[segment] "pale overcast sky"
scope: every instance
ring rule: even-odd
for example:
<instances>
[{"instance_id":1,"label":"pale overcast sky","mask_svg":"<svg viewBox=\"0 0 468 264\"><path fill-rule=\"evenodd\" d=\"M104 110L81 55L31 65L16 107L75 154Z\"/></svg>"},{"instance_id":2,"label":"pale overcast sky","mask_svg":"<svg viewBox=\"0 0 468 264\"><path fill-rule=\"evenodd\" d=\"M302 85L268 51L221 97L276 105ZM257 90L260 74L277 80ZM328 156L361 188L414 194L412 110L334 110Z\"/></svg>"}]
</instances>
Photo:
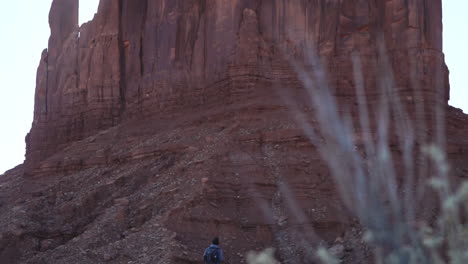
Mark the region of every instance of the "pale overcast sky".
<instances>
[{"instance_id":1,"label":"pale overcast sky","mask_svg":"<svg viewBox=\"0 0 468 264\"><path fill-rule=\"evenodd\" d=\"M0 174L23 162L25 149L24 137L30 129L32 121L36 71L42 50L47 47L47 43L50 32L48 24L48 13L52 0L29 0L25 1L13 0L3 0L0 4L0 32L1 36L0 49L2 55L0 63ZM465 15L468 8L468 0L444 0L444 51L446 55L446 61L450 70L451 94L450 104L463 109L468 114L468 95L466 63L468 62L468 20ZM90 20L97 9L98 0L80 0L80 23Z\"/></svg>"}]
</instances>

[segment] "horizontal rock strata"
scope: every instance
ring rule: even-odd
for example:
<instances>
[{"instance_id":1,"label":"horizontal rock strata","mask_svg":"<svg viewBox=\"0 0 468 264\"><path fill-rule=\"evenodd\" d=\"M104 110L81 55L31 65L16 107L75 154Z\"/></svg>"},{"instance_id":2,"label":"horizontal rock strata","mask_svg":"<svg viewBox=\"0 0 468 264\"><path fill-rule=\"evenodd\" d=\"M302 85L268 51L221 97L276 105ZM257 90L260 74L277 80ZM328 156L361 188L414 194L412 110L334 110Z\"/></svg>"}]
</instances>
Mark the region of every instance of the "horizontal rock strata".
<instances>
[{"instance_id":1,"label":"horizontal rock strata","mask_svg":"<svg viewBox=\"0 0 468 264\"><path fill-rule=\"evenodd\" d=\"M371 252L362 241L362 229L353 214L344 206L327 166L294 117L294 109L303 111L305 120L316 126L318 122L297 69L315 69L317 57L324 68L329 86L343 111L358 119L352 56L360 57L368 106L374 111L381 102L383 81L396 87L389 99L399 99L416 124L429 123L417 145L435 139L433 110L439 105L446 110L447 152L457 179L466 178L468 116L447 105L449 87L442 49L441 0L345 0L101 0L98 11L92 21L78 27L78 0L54 0L49 17L51 32L48 49L43 52L38 70L33 125L27 139L26 162L0 177L0 263L201 263L201 254L213 236L219 235L229 263L244 263L247 251L275 247L281 263L311 263L311 246L327 245L348 263L372 263ZM397 170L402 168L397 138L392 134L389 139ZM356 147L362 145L363 131L356 130ZM424 208L433 217L432 207Z\"/></svg>"}]
</instances>

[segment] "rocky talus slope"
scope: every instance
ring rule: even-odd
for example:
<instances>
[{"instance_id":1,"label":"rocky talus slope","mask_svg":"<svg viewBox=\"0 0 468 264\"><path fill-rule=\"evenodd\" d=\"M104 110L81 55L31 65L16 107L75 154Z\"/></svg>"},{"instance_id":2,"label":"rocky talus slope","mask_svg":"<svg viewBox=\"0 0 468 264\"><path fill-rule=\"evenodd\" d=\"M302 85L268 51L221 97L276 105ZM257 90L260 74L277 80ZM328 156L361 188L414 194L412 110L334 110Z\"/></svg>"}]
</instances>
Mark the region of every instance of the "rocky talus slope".
<instances>
[{"instance_id":1,"label":"rocky talus slope","mask_svg":"<svg viewBox=\"0 0 468 264\"><path fill-rule=\"evenodd\" d=\"M411 84L418 83L425 106L442 105L446 108L447 149L455 178L463 179L468 173L468 117L458 110L448 106L448 72L442 52L441 0L378 0L374 1L282 0L101 0L98 11L93 20L78 27L78 0L53 0L49 18L51 33L48 49L44 50L38 69L33 125L27 138L26 162L0 176L0 263L200 263L200 256L212 237L219 234L229 263L245 263L246 251L274 247L283 263L311 263L307 256L311 245L344 245L340 253L347 264L372 262L361 239L359 224L343 205L327 166L292 115L290 103L284 101L284 94L294 99L294 108L304 111L312 124L316 122L305 90L290 62L291 58L309 67L307 58L311 48L315 49L325 63L329 81L339 102L352 112L357 109L351 55L360 54L369 106L377 104L380 91L377 87L378 80L379 40L384 41L398 93L410 110L415 104ZM432 112L411 116L416 120L432 120Z\"/></svg>"}]
</instances>

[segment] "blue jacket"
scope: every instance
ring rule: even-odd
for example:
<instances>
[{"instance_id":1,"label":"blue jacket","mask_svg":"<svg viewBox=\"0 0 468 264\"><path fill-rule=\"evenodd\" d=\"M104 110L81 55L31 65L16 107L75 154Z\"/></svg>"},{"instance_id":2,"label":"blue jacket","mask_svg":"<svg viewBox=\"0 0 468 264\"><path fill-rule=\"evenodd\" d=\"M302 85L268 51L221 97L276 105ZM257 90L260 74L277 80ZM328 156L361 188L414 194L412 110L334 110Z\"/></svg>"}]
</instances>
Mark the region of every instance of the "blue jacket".
<instances>
[{"instance_id":1,"label":"blue jacket","mask_svg":"<svg viewBox=\"0 0 468 264\"><path fill-rule=\"evenodd\" d=\"M224 257L222 249L217 245L212 244L212 245L209 246L205 251L203 256L205 260L205 256L207 255L209 249L211 248L215 248L218 250L219 262L215 264L217 264L224 261Z\"/></svg>"}]
</instances>

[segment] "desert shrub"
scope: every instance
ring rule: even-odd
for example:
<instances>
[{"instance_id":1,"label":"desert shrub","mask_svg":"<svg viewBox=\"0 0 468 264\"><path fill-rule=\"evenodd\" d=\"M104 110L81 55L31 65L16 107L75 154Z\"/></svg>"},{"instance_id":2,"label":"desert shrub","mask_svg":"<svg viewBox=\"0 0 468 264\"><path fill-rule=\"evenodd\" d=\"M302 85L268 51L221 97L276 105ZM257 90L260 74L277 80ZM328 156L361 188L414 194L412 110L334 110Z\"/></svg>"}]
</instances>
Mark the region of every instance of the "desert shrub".
<instances>
[{"instance_id":1,"label":"desert shrub","mask_svg":"<svg viewBox=\"0 0 468 264\"><path fill-rule=\"evenodd\" d=\"M423 94L415 73L417 68L411 74L414 103L411 107L415 113L409 112L407 103L400 99L394 80L386 49L382 41L379 45L377 69L378 88L380 96L377 109L370 109L364 86L364 77L359 54L353 54L351 58L353 66L355 90L358 116L352 116L343 110L332 93L334 89L327 83L327 75L317 54L307 54L305 63L294 58L284 48L283 52L310 96L310 101L317 123L312 124L294 102L294 98L283 90L281 94L289 106L291 114L317 149L328 166L344 203L357 218L366 232L363 238L372 250L375 263L401 264L406 263L446 263L457 264L468 263L468 226L462 220L468 208L468 183L463 184L454 192L450 186L450 169L445 155L444 112L447 103L438 98L429 98ZM427 197L438 194L435 220L431 221L421 210ZM339 259L328 253L326 249L319 248L316 255L322 262L331 264L340 263ZM271 251L261 253L259 258L250 258L248 263L274 263ZM392 138L396 140L396 149L402 155L395 157L391 144ZM362 135L360 144L356 144L356 130ZM427 124L428 111L434 116L432 123ZM442 82L433 88L442 90ZM430 108L425 105L429 101L435 103Z\"/></svg>"}]
</instances>

